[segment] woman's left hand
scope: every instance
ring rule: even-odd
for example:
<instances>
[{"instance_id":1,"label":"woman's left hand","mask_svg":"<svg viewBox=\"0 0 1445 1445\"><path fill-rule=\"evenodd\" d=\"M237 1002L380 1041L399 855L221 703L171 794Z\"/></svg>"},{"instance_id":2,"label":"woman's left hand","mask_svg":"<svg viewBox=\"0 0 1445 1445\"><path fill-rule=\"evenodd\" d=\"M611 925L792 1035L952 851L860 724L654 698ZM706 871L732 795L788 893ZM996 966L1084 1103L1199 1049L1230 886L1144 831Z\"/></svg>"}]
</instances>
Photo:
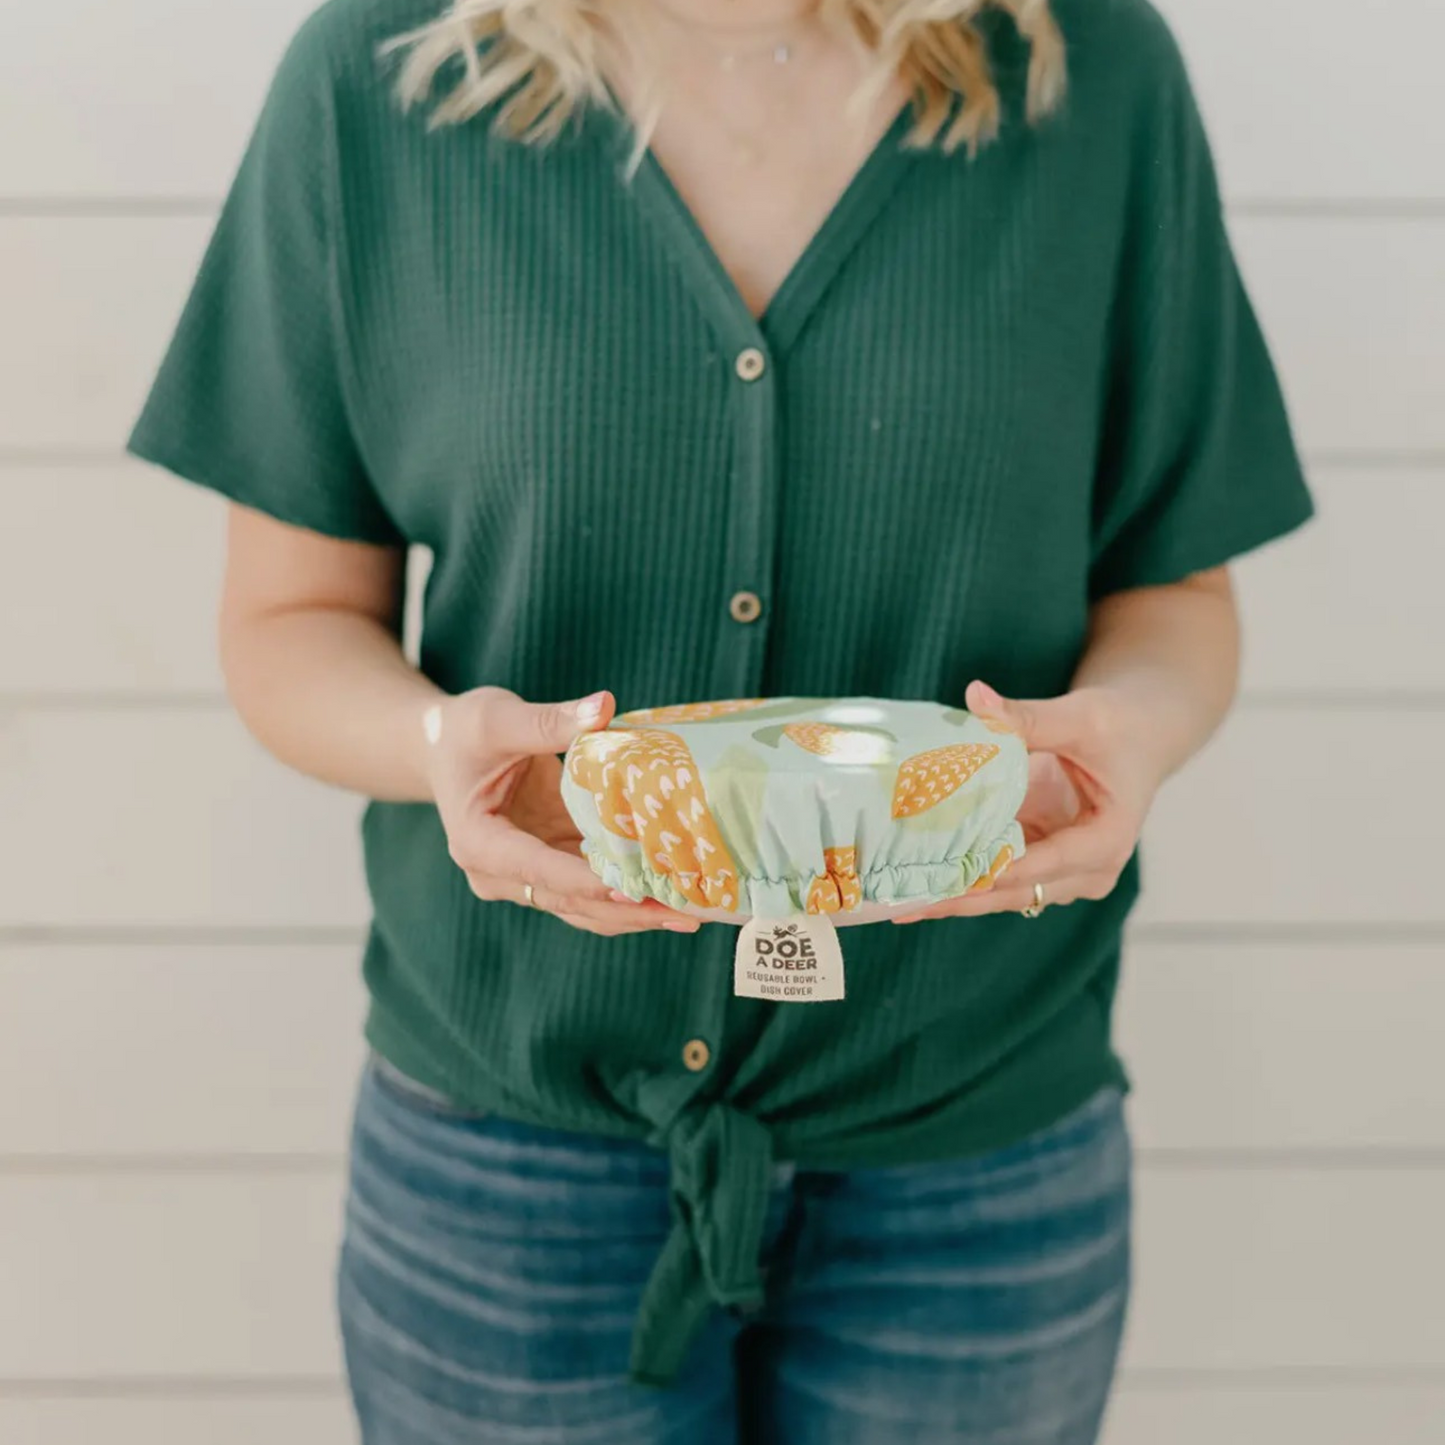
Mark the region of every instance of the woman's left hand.
<instances>
[{"instance_id":1,"label":"woman's left hand","mask_svg":"<svg viewBox=\"0 0 1445 1445\"><path fill-rule=\"evenodd\" d=\"M1035 884L1042 887L1045 907L1108 896L1134 851L1147 813L1167 769L1152 754L1150 722L1137 701L1108 687L1085 687L1050 700L1008 700L977 680L969 686L965 701L973 713L1002 723L1022 738L1030 750L1030 786L1019 817L1027 845L1026 853L991 885L894 920L900 924L945 917L1024 911L1036 903Z\"/></svg>"}]
</instances>

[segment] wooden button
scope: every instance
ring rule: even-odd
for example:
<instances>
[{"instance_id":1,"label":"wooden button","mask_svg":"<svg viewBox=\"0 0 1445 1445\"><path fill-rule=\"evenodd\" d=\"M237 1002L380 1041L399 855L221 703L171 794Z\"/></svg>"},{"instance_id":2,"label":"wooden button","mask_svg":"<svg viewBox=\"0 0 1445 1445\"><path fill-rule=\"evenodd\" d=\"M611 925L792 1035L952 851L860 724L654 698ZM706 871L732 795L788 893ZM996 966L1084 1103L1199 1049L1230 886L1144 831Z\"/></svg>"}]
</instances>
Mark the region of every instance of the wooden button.
<instances>
[{"instance_id":1,"label":"wooden button","mask_svg":"<svg viewBox=\"0 0 1445 1445\"><path fill-rule=\"evenodd\" d=\"M736 621L745 624L755 622L762 614L762 602L756 594L749 591L737 592L730 600L729 605L730 616Z\"/></svg>"},{"instance_id":2,"label":"wooden button","mask_svg":"<svg viewBox=\"0 0 1445 1445\"><path fill-rule=\"evenodd\" d=\"M760 350L750 347L741 351L736 358L735 367L738 376L743 380L749 382L757 380L763 375L766 368L766 359Z\"/></svg>"},{"instance_id":3,"label":"wooden button","mask_svg":"<svg viewBox=\"0 0 1445 1445\"><path fill-rule=\"evenodd\" d=\"M710 1061L710 1050L707 1044L701 1039L693 1039L686 1044L683 1050L683 1061L688 1070L695 1072L699 1072L706 1068Z\"/></svg>"}]
</instances>

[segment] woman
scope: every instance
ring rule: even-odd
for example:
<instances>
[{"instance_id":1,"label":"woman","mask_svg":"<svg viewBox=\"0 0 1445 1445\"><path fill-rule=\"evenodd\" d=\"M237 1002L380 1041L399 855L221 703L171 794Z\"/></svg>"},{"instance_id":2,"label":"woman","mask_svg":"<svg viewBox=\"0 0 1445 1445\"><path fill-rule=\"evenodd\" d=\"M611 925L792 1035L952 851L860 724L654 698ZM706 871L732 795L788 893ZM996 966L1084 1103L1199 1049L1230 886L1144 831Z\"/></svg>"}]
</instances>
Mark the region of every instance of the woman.
<instances>
[{"instance_id":1,"label":"woman","mask_svg":"<svg viewBox=\"0 0 1445 1445\"><path fill-rule=\"evenodd\" d=\"M366 1441L874 1444L1094 1441L1117 1351L1127 1289L1128 1151L1108 1024L1139 831L1158 786L1214 732L1236 686L1237 622L1225 563L1304 521L1310 510L1274 376L1227 244L1209 153L1176 48L1144 0L953 0L464 0L438 20L428 0L334 0L303 29L284 62L132 448L233 500L222 628L225 675L245 723L285 763L374 799L363 830L375 918L365 956L374 1057L358 1103L340 1299L351 1386ZM780 694L960 699L1022 732L1034 753L1026 856L990 891L850 936L848 1002L805 1009L730 997L731 931L605 892L558 801L559 751L626 705ZM397 625L407 544L433 550L420 669L403 660Z\"/></svg>"}]
</instances>

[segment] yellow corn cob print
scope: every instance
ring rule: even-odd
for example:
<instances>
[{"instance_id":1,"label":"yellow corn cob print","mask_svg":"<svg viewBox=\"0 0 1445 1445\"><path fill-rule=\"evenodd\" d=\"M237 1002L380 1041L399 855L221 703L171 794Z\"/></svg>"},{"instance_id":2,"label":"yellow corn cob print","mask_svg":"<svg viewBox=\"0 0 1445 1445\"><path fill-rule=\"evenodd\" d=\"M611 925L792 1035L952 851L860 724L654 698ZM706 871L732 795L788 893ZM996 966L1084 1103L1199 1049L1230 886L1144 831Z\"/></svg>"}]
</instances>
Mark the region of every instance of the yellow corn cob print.
<instances>
[{"instance_id":1,"label":"yellow corn cob print","mask_svg":"<svg viewBox=\"0 0 1445 1445\"><path fill-rule=\"evenodd\" d=\"M1013 860L1013 849L1005 844L994 857L987 872L971 885L969 892L982 892L991 888Z\"/></svg>"},{"instance_id":2,"label":"yellow corn cob print","mask_svg":"<svg viewBox=\"0 0 1445 1445\"><path fill-rule=\"evenodd\" d=\"M972 743L949 745L910 757L901 764L896 782L891 811L894 819L913 816L929 809L954 793L1000 751L999 745Z\"/></svg>"},{"instance_id":3,"label":"yellow corn cob print","mask_svg":"<svg viewBox=\"0 0 1445 1445\"><path fill-rule=\"evenodd\" d=\"M887 760L893 745L891 736L876 729L844 727L817 721L805 721L786 725L781 730L783 735L799 747L814 755L842 763L877 764Z\"/></svg>"},{"instance_id":4,"label":"yellow corn cob print","mask_svg":"<svg viewBox=\"0 0 1445 1445\"><path fill-rule=\"evenodd\" d=\"M820 721L804 721L785 725L776 731L803 750L834 763L874 766L884 763L889 759L895 741L891 735L877 728L840 726ZM755 738L772 746L777 744L767 735L775 733L772 728L754 734Z\"/></svg>"},{"instance_id":5,"label":"yellow corn cob print","mask_svg":"<svg viewBox=\"0 0 1445 1445\"><path fill-rule=\"evenodd\" d=\"M846 744L846 740L852 735L848 729L823 722L801 722L787 725L783 729L784 735L801 748L818 756L827 757L841 750Z\"/></svg>"},{"instance_id":6,"label":"yellow corn cob print","mask_svg":"<svg viewBox=\"0 0 1445 1445\"><path fill-rule=\"evenodd\" d=\"M805 905L807 914L821 914L853 910L862 902L862 885L857 873L857 851L855 847L836 847L824 849L825 874L815 877L810 886Z\"/></svg>"},{"instance_id":7,"label":"yellow corn cob print","mask_svg":"<svg viewBox=\"0 0 1445 1445\"><path fill-rule=\"evenodd\" d=\"M748 711L764 704L769 699L740 699L672 705L636 710L618 716L614 721L627 725L665 725L706 721Z\"/></svg>"},{"instance_id":8,"label":"yellow corn cob print","mask_svg":"<svg viewBox=\"0 0 1445 1445\"><path fill-rule=\"evenodd\" d=\"M694 760L684 740L674 732L649 728L637 731L609 730L585 735L574 744L568 768L575 782L592 794L603 826L613 833L638 842L649 865L669 879L690 904L732 910L738 906L738 870L708 808Z\"/></svg>"}]
</instances>

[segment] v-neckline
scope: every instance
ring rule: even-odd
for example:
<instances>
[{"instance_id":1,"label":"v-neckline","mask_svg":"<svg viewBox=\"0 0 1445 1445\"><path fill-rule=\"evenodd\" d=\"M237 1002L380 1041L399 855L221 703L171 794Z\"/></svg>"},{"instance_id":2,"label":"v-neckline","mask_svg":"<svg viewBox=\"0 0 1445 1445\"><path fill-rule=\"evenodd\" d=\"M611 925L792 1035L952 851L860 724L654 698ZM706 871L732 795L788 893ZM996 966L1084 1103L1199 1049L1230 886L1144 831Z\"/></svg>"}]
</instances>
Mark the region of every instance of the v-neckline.
<instances>
[{"instance_id":1,"label":"v-neckline","mask_svg":"<svg viewBox=\"0 0 1445 1445\"><path fill-rule=\"evenodd\" d=\"M724 335L743 345L765 342L775 349L785 349L795 340L835 276L917 154L902 144L912 118L912 101L903 104L821 220L759 315L755 315L691 208L650 146L644 151L630 182L642 206L659 226L673 259L689 276L699 300ZM611 112L615 135L631 154L635 139L625 113L619 108Z\"/></svg>"}]
</instances>

